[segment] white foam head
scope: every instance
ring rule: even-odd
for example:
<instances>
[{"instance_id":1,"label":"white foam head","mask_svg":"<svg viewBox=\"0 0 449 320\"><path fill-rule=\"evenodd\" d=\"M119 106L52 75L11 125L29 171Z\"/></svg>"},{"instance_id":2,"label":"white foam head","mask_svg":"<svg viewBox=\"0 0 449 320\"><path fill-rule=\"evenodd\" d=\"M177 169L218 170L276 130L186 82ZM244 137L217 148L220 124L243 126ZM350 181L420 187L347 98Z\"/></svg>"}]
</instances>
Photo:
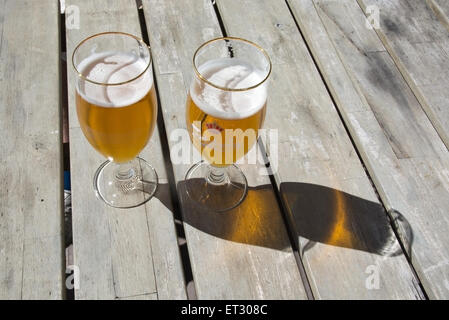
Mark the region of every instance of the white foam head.
<instances>
[{"instance_id":1,"label":"white foam head","mask_svg":"<svg viewBox=\"0 0 449 320\"><path fill-rule=\"evenodd\" d=\"M78 71L84 75L87 79L104 84L111 84L125 82L140 75L146 67L148 62L131 53L129 54L113 52L94 53L82 61L77 67ZM152 88L153 84L152 70L149 67L138 79L122 85L111 86L94 84L82 78L78 78L76 87L79 94L87 101L96 105L104 107L121 107L130 105L137 102L147 95L148 91Z\"/></svg>"},{"instance_id":2,"label":"white foam head","mask_svg":"<svg viewBox=\"0 0 449 320\"><path fill-rule=\"evenodd\" d=\"M190 94L192 99L198 107L208 114L215 117L225 119L239 119L246 118L256 113L265 105L267 98L267 89L266 82L260 85L255 88L243 91L226 91L218 89L202 81L195 77L190 88ZM231 89L242 89L251 87L261 83L266 75L260 70L256 69L249 64L239 59L233 58L222 58L218 59L210 60L198 68L199 73L210 82L218 86Z\"/></svg>"}]
</instances>

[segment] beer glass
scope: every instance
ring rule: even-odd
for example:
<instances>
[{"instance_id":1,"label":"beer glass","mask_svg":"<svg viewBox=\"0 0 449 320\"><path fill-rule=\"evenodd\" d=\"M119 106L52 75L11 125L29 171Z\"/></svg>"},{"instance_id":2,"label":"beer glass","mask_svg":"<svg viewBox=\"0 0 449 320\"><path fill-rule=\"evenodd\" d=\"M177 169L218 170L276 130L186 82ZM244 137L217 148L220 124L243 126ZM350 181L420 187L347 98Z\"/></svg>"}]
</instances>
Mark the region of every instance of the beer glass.
<instances>
[{"instance_id":1,"label":"beer glass","mask_svg":"<svg viewBox=\"0 0 449 320\"><path fill-rule=\"evenodd\" d=\"M189 197L212 210L219 211L226 211L239 205L244 199L247 193L248 185L245 176L235 163L244 156L256 144L259 130L263 124L266 112L267 98L267 81L270 75L272 66L269 56L261 47L254 43L244 39L233 37L224 37L211 40L201 45L196 51L193 58L194 73L186 105L186 121L189 134L194 146L201 154L203 160L189 169L186 175L186 186Z\"/></svg>"},{"instance_id":2,"label":"beer glass","mask_svg":"<svg viewBox=\"0 0 449 320\"><path fill-rule=\"evenodd\" d=\"M82 41L75 49L72 56L73 66L77 74L76 81L76 108L81 130L91 145L108 160L101 165L94 175L94 188L97 196L111 206L121 208L131 208L142 204L149 200L156 191L158 178L152 166L137 156L146 145L150 138L156 125L157 111L157 102L153 80L152 65L150 49L140 38L121 32L107 32L94 35Z\"/></svg>"}]
</instances>

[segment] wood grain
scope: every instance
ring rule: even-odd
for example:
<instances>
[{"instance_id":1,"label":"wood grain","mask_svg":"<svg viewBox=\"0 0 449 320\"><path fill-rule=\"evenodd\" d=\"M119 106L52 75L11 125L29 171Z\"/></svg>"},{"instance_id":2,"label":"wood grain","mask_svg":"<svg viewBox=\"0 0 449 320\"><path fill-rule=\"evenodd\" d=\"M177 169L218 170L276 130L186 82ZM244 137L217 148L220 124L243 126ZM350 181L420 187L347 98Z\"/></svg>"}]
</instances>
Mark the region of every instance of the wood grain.
<instances>
[{"instance_id":1,"label":"wood grain","mask_svg":"<svg viewBox=\"0 0 449 320\"><path fill-rule=\"evenodd\" d=\"M448 206L448 152L415 96L374 30L365 27L365 14L354 0L343 3L305 0L290 0L293 12L348 128L371 177L399 232L401 239L409 253L413 265L429 297L434 298L447 297L448 292L445 287L447 271L446 259L448 254L444 244L448 242L446 213Z\"/></svg>"},{"instance_id":2,"label":"wood grain","mask_svg":"<svg viewBox=\"0 0 449 320\"><path fill-rule=\"evenodd\" d=\"M119 298L119 300L158 300L158 296L155 292L154 294L148 294L133 296L128 297L124 298Z\"/></svg>"},{"instance_id":3,"label":"wood grain","mask_svg":"<svg viewBox=\"0 0 449 320\"><path fill-rule=\"evenodd\" d=\"M357 0L363 11L369 6L375 6L380 9L380 27L376 32L387 50L397 65L403 76L412 90L447 147L449 147L449 110L447 101L449 101L449 84L447 80L449 75L449 42L447 30L435 14L429 1L381 0Z\"/></svg>"},{"instance_id":4,"label":"wood grain","mask_svg":"<svg viewBox=\"0 0 449 320\"><path fill-rule=\"evenodd\" d=\"M449 2L445 0L426 0L429 6L431 7L435 14L446 27L449 31Z\"/></svg>"},{"instance_id":5,"label":"wood grain","mask_svg":"<svg viewBox=\"0 0 449 320\"><path fill-rule=\"evenodd\" d=\"M244 37L258 43L268 51L274 63L266 127L279 130L279 167L275 177L287 210L298 237L303 261L314 296L319 299L420 299L419 289L414 287L416 282L391 228L386 214L379 202L368 178L330 97L289 11L285 1L240 1L226 0L217 2L225 27L229 34ZM369 283L371 269L377 270L380 277L378 287ZM379 45L374 39L366 45L374 48ZM350 99L354 100L358 97L353 93ZM309 13L301 19L309 20Z\"/></svg>"},{"instance_id":6,"label":"wood grain","mask_svg":"<svg viewBox=\"0 0 449 320\"><path fill-rule=\"evenodd\" d=\"M63 282L63 253L62 162L61 158L62 150L60 127L60 78L58 1L18 1L0 0L0 7L0 205L0 299L62 299L64 290Z\"/></svg>"},{"instance_id":7,"label":"wood grain","mask_svg":"<svg viewBox=\"0 0 449 320\"><path fill-rule=\"evenodd\" d=\"M184 225L197 295L199 299L302 299L306 298L300 276L270 181L267 175L259 175L259 170L267 171L264 167L246 165L242 167L251 188L247 198L240 207L222 214L210 212L192 203L185 192L184 176L187 170L193 164L181 164L173 163L175 177L184 220ZM205 41L222 35L210 0L187 0L179 1L144 0L143 4L150 41L153 51L154 63L162 107L163 115L171 150L177 142L175 135L177 129L185 129L185 104L193 70L191 60L195 49Z\"/></svg>"},{"instance_id":8,"label":"wood grain","mask_svg":"<svg viewBox=\"0 0 449 320\"><path fill-rule=\"evenodd\" d=\"M159 176L159 187L156 196L143 206L125 210L113 209L96 198L92 186L93 173L104 160L88 143L79 128L74 101L75 75L69 62L68 70L69 80L69 106L72 195L74 262L80 269L80 288L74 292L76 299L109 299L133 297L137 298L186 299L186 294L182 268L174 224L171 199L164 191L167 181L160 140L157 129L141 156L154 166ZM68 29L66 34L67 40L67 52L70 57L76 44L87 36L104 31L122 31L141 36L138 14L135 1L94 1L72 0L66 2L66 8L72 4L80 9L80 29Z\"/></svg>"}]
</instances>

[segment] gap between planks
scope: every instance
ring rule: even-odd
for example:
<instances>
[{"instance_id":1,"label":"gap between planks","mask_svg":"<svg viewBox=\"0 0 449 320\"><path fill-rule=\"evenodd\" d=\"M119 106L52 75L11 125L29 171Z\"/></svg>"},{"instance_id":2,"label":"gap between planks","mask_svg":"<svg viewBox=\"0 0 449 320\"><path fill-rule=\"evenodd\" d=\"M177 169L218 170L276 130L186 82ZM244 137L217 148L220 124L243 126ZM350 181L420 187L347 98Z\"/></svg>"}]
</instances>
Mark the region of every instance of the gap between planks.
<instances>
[{"instance_id":1,"label":"gap between planks","mask_svg":"<svg viewBox=\"0 0 449 320\"><path fill-rule=\"evenodd\" d=\"M63 164L63 170L70 170L70 146L68 118L68 88L67 65L67 60L65 16L65 3L61 0L59 3L59 9L58 14L59 18L60 46L59 50L60 54L60 90L62 117L60 121L60 131L62 134L63 140L63 151L61 161ZM65 198L63 201L63 217L62 221L63 239L62 237L64 251L63 252L64 256L63 261L63 287L65 288L63 298L67 300L74 300L74 289L68 289L65 283L67 277L73 274L73 271L67 275L67 268L74 260L70 261L68 257L67 250L73 250L73 246L69 249L70 244L73 244L71 217L70 218L70 223L65 223ZM61 187L63 195L65 189L63 176L63 180Z\"/></svg>"},{"instance_id":2,"label":"gap between planks","mask_svg":"<svg viewBox=\"0 0 449 320\"><path fill-rule=\"evenodd\" d=\"M364 161L360 156L358 149L349 132L347 133L351 136L351 140L357 152L369 179L373 187L380 202L384 207L388 215L389 220L396 237L403 251L409 265L416 278L419 282L419 286L426 300L429 300L429 297L415 268L412 263L411 253L406 249L406 245L403 241L400 235L400 231L394 222L394 218L391 214L391 210L387 210L387 208L375 185L374 181L371 176L365 165ZM396 59L392 56L391 52L385 44L383 37L379 36L378 29L374 28L376 34L379 40L385 48L385 52L389 55L394 64L401 75L404 81L421 106L422 108L422 103L415 91L410 85L410 84L402 71L402 69L398 64ZM423 107L424 114L425 114L436 131L439 135L442 140L443 140L438 130L432 120L427 113ZM360 2L356 0L356 4L358 5L367 19L366 10L362 7ZM342 117L342 122L345 123L345 127L346 129L346 124ZM320 73L321 75L321 71L317 65L317 67ZM337 104L334 103L338 111ZM339 112L340 116L341 116L340 110ZM326 85L327 88L327 82Z\"/></svg>"},{"instance_id":3,"label":"gap between planks","mask_svg":"<svg viewBox=\"0 0 449 320\"><path fill-rule=\"evenodd\" d=\"M192 300L197 299L194 282L190 259L188 251L188 245L185 239L185 233L183 224L183 220L177 195L176 193L174 173L172 164L170 160L170 153L167 135L161 103L157 79L153 69L153 78L157 100L158 107L157 128L159 132L160 141L163 154L164 164L166 168L168 183L170 191L170 195L173 205L173 213L175 221L175 227L183 270L185 284L187 295L187 299ZM151 44L149 40L148 32L144 15L142 1L140 0L136 0L136 8L138 13L139 21L143 39L151 48Z\"/></svg>"},{"instance_id":4,"label":"gap between planks","mask_svg":"<svg viewBox=\"0 0 449 320\"><path fill-rule=\"evenodd\" d=\"M402 58L397 52L394 45L394 41L389 41L387 34L383 33L380 28L373 28L376 34L386 51L392 59L396 67L399 71L405 82L410 87L411 91L421 106L422 109L448 151L449 149L449 143L447 133L445 132L444 125L439 123L438 119L438 115L435 115L432 107L433 103L429 101L428 94L423 93L421 89L423 86L416 83L408 69L406 63L404 63ZM444 11L438 3L438 0L421 0L426 3L444 27L449 29L449 20ZM368 8L367 4L362 0L355 0L355 1L365 16L367 15L366 9ZM434 42L429 40L429 44Z\"/></svg>"},{"instance_id":5,"label":"gap between planks","mask_svg":"<svg viewBox=\"0 0 449 320\"><path fill-rule=\"evenodd\" d=\"M379 202L382 206L387 215L388 220L391 227L404 255L413 274L418 281L419 288L427 301L429 298L425 290L421 280L414 266L413 266L411 257L407 249L405 244L400 236L400 232L397 226L394 222L395 219L392 215L392 210L389 210L379 192L375 182L370 172L367 167L366 162L361 155L359 148L355 142L350 130L347 122L343 116L338 104L331 89L330 89L329 84L313 51L310 47L309 39L306 38L293 12L288 0L284 0L287 6L299 32L304 42L316 68L337 112L354 149L356 152L360 162L362 165L366 175L374 191ZM395 59L393 59L389 50L385 49L384 51L375 50L370 52L386 52L392 59L396 67L401 70L398 66ZM399 72L403 78L405 83L410 87L409 83L406 80L402 72ZM383 46L385 45L383 41L376 30L376 34L380 40ZM359 1L357 0L355 1L360 7L366 17L366 13L360 5ZM411 91L415 97L419 100L412 88ZM429 117L429 121L433 124Z\"/></svg>"},{"instance_id":6,"label":"gap between planks","mask_svg":"<svg viewBox=\"0 0 449 320\"><path fill-rule=\"evenodd\" d=\"M276 201L280 210L282 218L289 240L301 278L308 300L315 300L307 274L304 267L300 251L298 242L295 240L296 238L294 229L291 224L289 216L286 211L284 204L281 199L280 191L277 186L275 176L269 171L269 176L270 182L276 198ZM212 4L220 29L222 33L223 37L227 37L228 35L221 16L220 11L217 4L215 0L210 0ZM260 149L266 165L267 170L271 167L263 141L260 139L258 139L257 143ZM301 31L298 26L299 33Z\"/></svg>"},{"instance_id":7,"label":"gap between planks","mask_svg":"<svg viewBox=\"0 0 449 320\"><path fill-rule=\"evenodd\" d=\"M337 112L340 120L344 127L346 133L349 138L352 145L362 166L374 192L379 202L382 206L387 215L388 220L394 232L395 236L398 241L415 276L419 280L415 270L411 264L411 260L405 249L404 245L401 240L391 217L385 205L369 172L351 133L346 122L343 117L336 101L334 95L330 89L328 84L319 65L316 60L316 58L313 51L311 50L310 45L305 36L297 20L292 11L292 9L288 1L284 0L287 6L290 14L295 23L296 27L298 31L301 36L304 43L316 69L317 70L335 109ZM419 284L421 289L425 295L427 300L427 296L423 288L420 280ZM290 229L294 229L288 225L289 233L290 233ZM282 207L283 214L285 210L284 207ZM308 287L310 290L310 285L308 282ZM301 271L305 273L302 269Z\"/></svg>"}]
</instances>

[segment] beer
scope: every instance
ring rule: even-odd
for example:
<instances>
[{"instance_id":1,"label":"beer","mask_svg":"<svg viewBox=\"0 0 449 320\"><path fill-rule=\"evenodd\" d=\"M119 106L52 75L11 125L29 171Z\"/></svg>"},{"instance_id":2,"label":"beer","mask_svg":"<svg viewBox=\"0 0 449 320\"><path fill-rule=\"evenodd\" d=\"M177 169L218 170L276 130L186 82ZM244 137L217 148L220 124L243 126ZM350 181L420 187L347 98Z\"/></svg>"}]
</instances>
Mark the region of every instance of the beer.
<instances>
[{"instance_id":1,"label":"beer","mask_svg":"<svg viewBox=\"0 0 449 320\"><path fill-rule=\"evenodd\" d=\"M198 68L199 73L211 83L224 89L217 88L205 82L201 79L195 78L191 86L187 101L186 121L189 133L194 145L206 160L211 164L217 167L224 167L232 164L244 156L256 143L259 129L263 125L266 109L267 92L265 84L246 90L244 89L261 82L264 78L263 73L242 60L229 58L218 58L206 62Z\"/></svg>"},{"instance_id":2,"label":"beer","mask_svg":"<svg viewBox=\"0 0 449 320\"><path fill-rule=\"evenodd\" d=\"M135 55L115 52L107 52L100 54L93 54L79 63L78 69L87 79L103 84L98 84L87 81L83 78L79 78L76 87L76 103L78 117L82 131L92 146L111 161L122 163L132 160L145 146L150 138L155 127L157 115L157 101L153 81L151 67L146 70L144 74L134 80L118 85L113 85L137 77L146 67L144 61Z\"/></svg>"}]
</instances>

